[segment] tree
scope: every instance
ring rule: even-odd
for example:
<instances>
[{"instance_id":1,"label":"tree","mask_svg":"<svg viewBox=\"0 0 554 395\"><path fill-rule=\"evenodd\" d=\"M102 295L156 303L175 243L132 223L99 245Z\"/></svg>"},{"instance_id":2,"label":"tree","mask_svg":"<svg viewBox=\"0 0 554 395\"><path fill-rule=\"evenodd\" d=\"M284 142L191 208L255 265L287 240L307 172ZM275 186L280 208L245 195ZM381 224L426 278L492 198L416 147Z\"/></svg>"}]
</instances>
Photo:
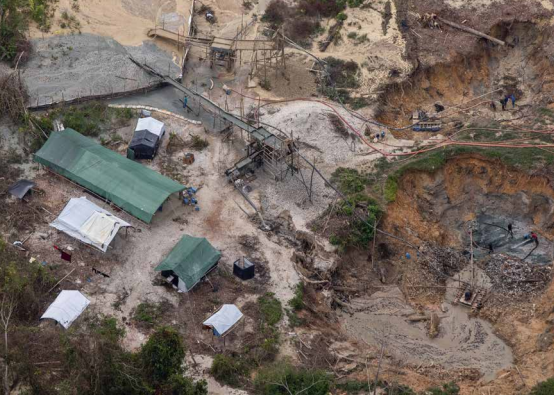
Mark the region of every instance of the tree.
<instances>
[{"instance_id":1,"label":"tree","mask_svg":"<svg viewBox=\"0 0 554 395\"><path fill-rule=\"evenodd\" d=\"M15 59L16 55L24 49L27 45L27 41L24 35L27 28L27 20L24 12L25 0L0 0L0 60L11 60Z\"/></svg>"},{"instance_id":2,"label":"tree","mask_svg":"<svg viewBox=\"0 0 554 395\"><path fill-rule=\"evenodd\" d=\"M155 331L150 337L146 344L141 349L141 357L145 370L151 381L155 385L159 385L173 375L183 373L183 361L185 354L185 348L179 335L174 329L167 327L162 327Z\"/></svg>"}]
</instances>

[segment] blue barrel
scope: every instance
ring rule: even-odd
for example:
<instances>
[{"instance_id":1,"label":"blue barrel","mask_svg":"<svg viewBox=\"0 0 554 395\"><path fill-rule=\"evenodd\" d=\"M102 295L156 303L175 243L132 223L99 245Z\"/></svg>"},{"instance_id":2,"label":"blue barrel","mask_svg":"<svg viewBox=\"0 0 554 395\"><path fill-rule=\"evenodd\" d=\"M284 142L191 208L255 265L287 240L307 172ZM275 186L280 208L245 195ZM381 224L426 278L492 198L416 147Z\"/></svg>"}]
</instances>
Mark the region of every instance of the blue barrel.
<instances>
[{"instance_id":1,"label":"blue barrel","mask_svg":"<svg viewBox=\"0 0 554 395\"><path fill-rule=\"evenodd\" d=\"M406 253L406 257L407 259L411 259L411 254L410 253Z\"/></svg>"}]
</instances>

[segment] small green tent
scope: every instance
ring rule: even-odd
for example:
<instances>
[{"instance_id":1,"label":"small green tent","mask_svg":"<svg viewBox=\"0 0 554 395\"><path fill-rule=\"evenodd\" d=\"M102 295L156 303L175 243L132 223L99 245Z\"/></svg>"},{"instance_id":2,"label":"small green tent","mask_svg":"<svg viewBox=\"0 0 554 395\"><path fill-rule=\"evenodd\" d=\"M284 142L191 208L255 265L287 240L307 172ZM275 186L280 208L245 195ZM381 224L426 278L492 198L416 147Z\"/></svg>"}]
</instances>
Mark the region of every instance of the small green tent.
<instances>
[{"instance_id":1,"label":"small green tent","mask_svg":"<svg viewBox=\"0 0 554 395\"><path fill-rule=\"evenodd\" d=\"M185 292L189 291L205 276L216 266L222 254L212 246L206 238L199 238L186 235L185 234L160 265L156 266L155 271L161 271L162 276L179 289Z\"/></svg>"},{"instance_id":2,"label":"small green tent","mask_svg":"<svg viewBox=\"0 0 554 395\"><path fill-rule=\"evenodd\" d=\"M184 186L170 179L103 146L71 129L66 129L60 132L53 132L45 144L35 155L34 160L95 193L109 200L119 207L145 222L150 223L154 214L172 193L184 190Z\"/></svg>"}]
</instances>

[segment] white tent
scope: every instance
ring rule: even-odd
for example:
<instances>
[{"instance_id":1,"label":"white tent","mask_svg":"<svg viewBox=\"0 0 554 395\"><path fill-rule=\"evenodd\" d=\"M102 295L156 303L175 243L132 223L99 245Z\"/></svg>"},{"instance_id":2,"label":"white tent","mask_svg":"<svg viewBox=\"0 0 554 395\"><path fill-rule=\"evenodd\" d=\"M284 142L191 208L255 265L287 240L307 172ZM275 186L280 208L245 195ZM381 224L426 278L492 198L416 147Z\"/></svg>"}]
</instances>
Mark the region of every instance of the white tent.
<instances>
[{"instance_id":1,"label":"white tent","mask_svg":"<svg viewBox=\"0 0 554 395\"><path fill-rule=\"evenodd\" d=\"M41 319L52 319L56 321L66 329L74 322L90 303L91 302L78 291L69 291L63 290L42 316Z\"/></svg>"},{"instance_id":2,"label":"white tent","mask_svg":"<svg viewBox=\"0 0 554 395\"><path fill-rule=\"evenodd\" d=\"M159 121L152 117L148 117L144 118L139 118L136 126L135 131L146 130L156 135L161 139L165 132L165 126L163 122Z\"/></svg>"},{"instance_id":3,"label":"white tent","mask_svg":"<svg viewBox=\"0 0 554 395\"><path fill-rule=\"evenodd\" d=\"M239 322L243 317L243 315L239 309L233 304L225 304L213 315L205 321L204 320L203 325L212 328L215 335L219 337L225 336L227 332L231 330L237 322Z\"/></svg>"},{"instance_id":4,"label":"white tent","mask_svg":"<svg viewBox=\"0 0 554 395\"><path fill-rule=\"evenodd\" d=\"M85 243L93 246L105 252L113 239L121 227L129 227L131 225L91 202L84 197L71 199L60 214L50 225L51 226Z\"/></svg>"}]
</instances>

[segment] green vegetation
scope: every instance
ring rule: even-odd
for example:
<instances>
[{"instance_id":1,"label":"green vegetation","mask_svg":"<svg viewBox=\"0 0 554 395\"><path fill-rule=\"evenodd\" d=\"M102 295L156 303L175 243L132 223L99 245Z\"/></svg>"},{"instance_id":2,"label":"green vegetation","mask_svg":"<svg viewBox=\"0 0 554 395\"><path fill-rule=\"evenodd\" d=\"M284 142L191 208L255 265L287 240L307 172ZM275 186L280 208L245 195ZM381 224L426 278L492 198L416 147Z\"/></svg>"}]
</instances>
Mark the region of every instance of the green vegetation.
<instances>
[{"instance_id":1,"label":"green vegetation","mask_svg":"<svg viewBox=\"0 0 554 395\"><path fill-rule=\"evenodd\" d=\"M457 384L456 384L452 382L444 384L443 383L442 387L434 387L427 389L426 394L433 395L458 395L460 389Z\"/></svg>"},{"instance_id":2,"label":"green vegetation","mask_svg":"<svg viewBox=\"0 0 554 395\"><path fill-rule=\"evenodd\" d=\"M469 153L477 153L486 157L500 160L505 164L523 171L531 171L546 166L550 166L554 164L554 153L537 148L522 148L520 149L497 147L486 148L472 147L449 146L444 148L418 155L416 159L407 163L388 176L385 185L384 195L387 202L391 202L395 201L398 188L398 183L401 177L406 173L410 171L417 171L432 172L438 170L445 164L447 160L459 155Z\"/></svg>"},{"instance_id":3,"label":"green vegetation","mask_svg":"<svg viewBox=\"0 0 554 395\"><path fill-rule=\"evenodd\" d=\"M230 356L222 354L219 354L215 356L210 372L215 379L219 382L233 387L237 387L241 385L242 378L247 375L249 370L248 367L247 362L242 359L235 356Z\"/></svg>"},{"instance_id":4,"label":"green vegetation","mask_svg":"<svg viewBox=\"0 0 554 395\"><path fill-rule=\"evenodd\" d=\"M215 379L221 383L233 386L238 386L245 381L251 369L261 366L263 363L273 361L278 352L279 340L279 333L276 326L282 317L282 309L280 301L271 293L267 293L258 298L257 307L261 317L260 324L254 335L239 353L229 353L217 355L212 363L211 372Z\"/></svg>"},{"instance_id":5,"label":"green vegetation","mask_svg":"<svg viewBox=\"0 0 554 395\"><path fill-rule=\"evenodd\" d=\"M264 323L271 327L275 326L282 318L282 309L281 302L277 299L275 297L273 293L267 293L258 298L258 303L262 317Z\"/></svg>"},{"instance_id":6,"label":"green vegetation","mask_svg":"<svg viewBox=\"0 0 554 395\"><path fill-rule=\"evenodd\" d=\"M347 19L347 15L343 12L339 12L336 16L336 19L339 21L345 21Z\"/></svg>"},{"instance_id":7,"label":"green vegetation","mask_svg":"<svg viewBox=\"0 0 554 395\"><path fill-rule=\"evenodd\" d=\"M196 135L192 135L192 137L191 148L198 151L201 151L209 146L209 142L205 139L201 138L201 137Z\"/></svg>"},{"instance_id":8,"label":"green vegetation","mask_svg":"<svg viewBox=\"0 0 554 395\"><path fill-rule=\"evenodd\" d=\"M163 308L161 303L153 303L143 302L138 305L135 310L133 317L135 321L149 325L153 325L160 319L163 314Z\"/></svg>"},{"instance_id":9,"label":"green vegetation","mask_svg":"<svg viewBox=\"0 0 554 395\"><path fill-rule=\"evenodd\" d=\"M304 284L301 282L296 285L296 286L294 294L294 297L288 301L288 304L293 310L298 311L302 310L304 307Z\"/></svg>"},{"instance_id":10,"label":"green vegetation","mask_svg":"<svg viewBox=\"0 0 554 395\"><path fill-rule=\"evenodd\" d=\"M260 87L265 90L270 91L271 91L272 88L269 79L268 79L265 78L260 81Z\"/></svg>"},{"instance_id":11,"label":"green vegetation","mask_svg":"<svg viewBox=\"0 0 554 395\"><path fill-rule=\"evenodd\" d=\"M554 394L554 378L551 378L539 383L534 386L531 390L530 395L549 395Z\"/></svg>"},{"instance_id":12,"label":"green vegetation","mask_svg":"<svg viewBox=\"0 0 554 395\"><path fill-rule=\"evenodd\" d=\"M81 24L80 23L76 18L75 16L70 14L67 10L64 10L61 15L60 27L63 29L68 28L71 30L75 30L80 31Z\"/></svg>"},{"instance_id":13,"label":"green vegetation","mask_svg":"<svg viewBox=\"0 0 554 395\"><path fill-rule=\"evenodd\" d=\"M367 175L360 174L356 169L339 168L331 175L331 182L336 185L341 192L345 195L346 199L338 203L335 215L339 218L347 221L348 226L341 226L332 230L329 236L330 243L338 247L339 251L343 251L347 248L353 246L365 248L369 242L373 238L374 230L374 225L383 213L376 200L369 196L366 192L369 181Z\"/></svg>"},{"instance_id":14,"label":"green vegetation","mask_svg":"<svg viewBox=\"0 0 554 395\"><path fill-rule=\"evenodd\" d=\"M255 383L256 393L262 395L276 395L297 394L301 393L304 395L326 395L329 393L333 383L332 377L324 371L314 370L310 370L296 367L287 362L279 362L260 370L256 376Z\"/></svg>"},{"instance_id":15,"label":"green vegetation","mask_svg":"<svg viewBox=\"0 0 554 395\"><path fill-rule=\"evenodd\" d=\"M61 107L39 116L31 115L30 121L48 135L54 128L53 124L55 120L59 120L63 123L64 127L73 129L86 136L93 137L98 137L103 130L113 127L120 127L125 125L134 115L133 110L126 108L109 108L106 103L93 101L80 106ZM39 141L31 147L33 151L37 151L45 140L39 137Z\"/></svg>"},{"instance_id":16,"label":"green vegetation","mask_svg":"<svg viewBox=\"0 0 554 395\"><path fill-rule=\"evenodd\" d=\"M350 96L349 90L359 88L358 76L360 71L359 66L355 61L346 61L332 57L328 57L324 59L327 64L327 72L330 76L327 80L327 85L322 88L322 93L331 99L345 103L351 103L353 99ZM365 105L361 100L357 100L357 105Z\"/></svg>"},{"instance_id":17,"label":"green vegetation","mask_svg":"<svg viewBox=\"0 0 554 395\"><path fill-rule=\"evenodd\" d=\"M361 6L364 2L366 0L347 0L347 3L350 8L355 8Z\"/></svg>"},{"instance_id":18,"label":"green vegetation","mask_svg":"<svg viewBox=\"0 0 554 395\"><path fill-rule=\"evenodd\" d=\"M125 351L120 343L126 331L119 327L115 318L107 317L93 317L88 310L66 331L49 325L38 327L38 318L56 296L56 292L48 292L57 282L57 278L53 275L54 265L43 266L36 261L32 263L0 239L0 313L10 315L6 333L9 339L7 356L2 348L2 357L7 363L9 385L20 385L30 394L67 394L62 390L78 388L81 395L109 394L114 395L151 395L155 394L168 395L207 395L207 386L204 381L196 382L183 377L183 362L185 351L181 338L173 329L160 328L148 340L141 350L135 353ZM37 364L36 361L57 361L47 364Z\"/></svg>"},{"instance_id":19,"label":"green vegetation","mask_svg":"<svg viewBox=\"0 0 554 395\"><path fill-rule=\"evenodd\" d=\"M369 179L359 173L356 169L338 167L333 173L330 180L342 193L346 195L350 195L360 193L364 191L369 183Z\"/></svg>"}]
</instances>

